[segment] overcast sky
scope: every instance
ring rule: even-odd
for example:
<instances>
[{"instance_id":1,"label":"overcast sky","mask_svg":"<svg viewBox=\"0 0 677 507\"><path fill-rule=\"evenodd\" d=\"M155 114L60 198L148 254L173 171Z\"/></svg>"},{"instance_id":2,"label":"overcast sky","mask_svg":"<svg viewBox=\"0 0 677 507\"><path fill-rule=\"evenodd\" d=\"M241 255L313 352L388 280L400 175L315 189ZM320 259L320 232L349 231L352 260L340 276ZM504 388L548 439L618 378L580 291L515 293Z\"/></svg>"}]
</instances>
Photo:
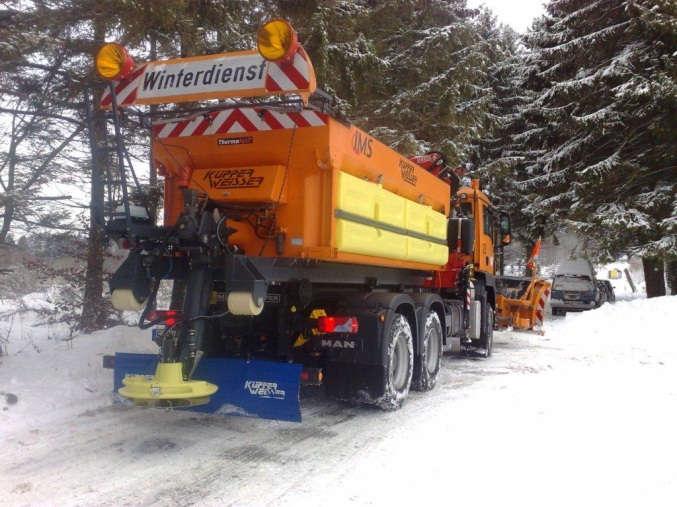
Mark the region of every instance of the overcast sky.
<instances>
[{"instance_id":1,"label":"overcast sky","mask_svg":"<svg viewBox=\"0 0 677 507\"><path fill-rule=\"evenodd\" d=\"M531 24L531 20L544 12L543 6L544 0L468 0L467 4L471 7L476 7L483 4L493 11L497 18L499 23L508 24L514 29L519 32L524 32Z\"/></svg>"}]
</instances>

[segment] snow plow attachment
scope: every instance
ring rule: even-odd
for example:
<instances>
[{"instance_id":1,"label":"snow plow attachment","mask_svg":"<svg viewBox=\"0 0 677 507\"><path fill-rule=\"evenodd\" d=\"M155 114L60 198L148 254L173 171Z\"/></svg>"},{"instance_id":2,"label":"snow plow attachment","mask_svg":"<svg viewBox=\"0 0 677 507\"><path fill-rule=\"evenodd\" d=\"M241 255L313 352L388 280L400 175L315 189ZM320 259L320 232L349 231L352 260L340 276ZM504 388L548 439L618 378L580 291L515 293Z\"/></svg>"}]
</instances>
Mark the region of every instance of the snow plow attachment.
<instances>
[{"instance_id":1,"label":"snow plow attachment","mask_svg":"<svg viewBox=\"0 0 677 507\"><path fill-rule=\"evenodd\" d=\"M539 237L532 248L526 267L532 272L531 278L513 277L502 277L499 281L498 293L496 297L496 326L500 328L511 327L518 330L530 331L534 330L543 334L543 325L546 304L550 295L551 283L546 280L537 277L538 267L536 262L541 250L541 238Z\"/></svg>"},{"instance_id":2,"label":"snow plow attachment","mask_svg":"<svg viewBox=\"0 0 677 507\"><path fill-rule=\"evenodd\" d=\"M496 324L498 328L512 327L519 330L538 330L542 331L543 322L545 313L545 306L549 297L551 284L545 280L532 277L525 291L518 297L510 297L510 290L504 288L505 293L500 293L496 295Z\"/></svg>"},{"instance_id":3,"label":"snow plow attachment","mask_svg":"<svg viewBox=\"0 0 677 507\"><path fill-rule=\"evenodd\" d=\"M223 358L202 358L193 376L202 380L183 381L180 363L158 363L158 356L153 354L116 353L114 359L114 391L121 397L120 401L132 400L134 404L144 406L181 408L222 415L237 415L300 422L300 376L302 367L298 364L259 360L250 360Z\"/></svg>"}]
</instances>

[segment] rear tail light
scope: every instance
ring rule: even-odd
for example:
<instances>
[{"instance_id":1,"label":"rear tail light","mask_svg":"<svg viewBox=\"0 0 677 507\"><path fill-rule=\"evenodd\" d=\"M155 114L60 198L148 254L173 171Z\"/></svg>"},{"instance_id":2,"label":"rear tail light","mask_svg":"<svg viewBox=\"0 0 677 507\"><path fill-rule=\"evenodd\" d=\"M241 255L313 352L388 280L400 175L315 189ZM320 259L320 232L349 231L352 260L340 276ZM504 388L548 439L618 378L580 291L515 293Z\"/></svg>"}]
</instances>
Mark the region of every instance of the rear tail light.
<instances>
[{"instance_id":1,"label":"rear tail light","mask_svg":"<svg viewBox=\"0 0 677 507\"><path fill-rule=\"evenodd\" d=\"M318 368L304 368L300 374L300 380L302 384L307 385L321 385L323 380L324 376L322 369Z\"/></svg>"},{"instance_id":2,"label":"rear tail light","mask_svg":"<svg viewBox=\"0 0 677 507\"><path fill-rule=\"evenodd\" d=\"M320 333L350 333L354 334L358 332L359 328L359 325L357 317L329 316L318 317L317 324L317 328Z\"/></svg>"},{"instance_id":3,"label":"rear tail light","mask_svg":"<svg viewBox=\"0 0 677 507\"><path fill-rule=\"evenodd\" d=\"M151 310L147 315L147 320L151 322L160 323L170 327L175 325L180 320L181 316L181 312L174 310Z\"/></svg>"}]
</instances>

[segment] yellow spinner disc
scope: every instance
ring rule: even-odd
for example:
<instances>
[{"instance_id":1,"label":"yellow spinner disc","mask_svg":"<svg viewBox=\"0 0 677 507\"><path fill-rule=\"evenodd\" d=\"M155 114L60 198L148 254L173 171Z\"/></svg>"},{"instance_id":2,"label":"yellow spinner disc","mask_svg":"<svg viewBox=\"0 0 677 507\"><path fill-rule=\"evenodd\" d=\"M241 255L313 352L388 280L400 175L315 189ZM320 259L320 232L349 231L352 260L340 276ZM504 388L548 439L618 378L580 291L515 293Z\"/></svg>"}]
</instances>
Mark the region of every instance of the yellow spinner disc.
<instances>
[{"instance_id":1,"label":"yellow spinner disc","mask_svg":"<svg viewBox=\"0 0 677 507\"><path fill-rule=\"evenodd\" d=\"M120 395L133 401L136 405L153 406L165 406L184 407L208 404L211 395L218 390L217 386L208 382L199 380L183 380L182 363L176 363L158 363L154 376L144 375L127 375L123 380L123 387L118 390Z\"/></svg>"}]
</instances>

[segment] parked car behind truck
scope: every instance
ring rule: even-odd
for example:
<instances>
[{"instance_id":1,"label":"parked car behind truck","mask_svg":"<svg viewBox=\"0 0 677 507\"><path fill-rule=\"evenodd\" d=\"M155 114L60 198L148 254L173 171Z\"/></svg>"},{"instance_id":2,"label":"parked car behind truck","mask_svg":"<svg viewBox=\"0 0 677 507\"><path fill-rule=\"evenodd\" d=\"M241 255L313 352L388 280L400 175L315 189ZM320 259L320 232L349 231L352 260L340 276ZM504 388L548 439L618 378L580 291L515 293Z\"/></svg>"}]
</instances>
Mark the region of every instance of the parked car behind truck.
<instances>
[{"instance_id":1,"label":"parked car behind truck","mask_svg":"<svg viewBox=\"0 0 677 507\"><path fill-rule=\"evenodd\" d=\"M553 315L564 315L570 311L584 311L598 307L598 288L593 267L588 260L579 259L562 263L559 267L554 278L550 302Z\"/></svg>"}]
</instances>

